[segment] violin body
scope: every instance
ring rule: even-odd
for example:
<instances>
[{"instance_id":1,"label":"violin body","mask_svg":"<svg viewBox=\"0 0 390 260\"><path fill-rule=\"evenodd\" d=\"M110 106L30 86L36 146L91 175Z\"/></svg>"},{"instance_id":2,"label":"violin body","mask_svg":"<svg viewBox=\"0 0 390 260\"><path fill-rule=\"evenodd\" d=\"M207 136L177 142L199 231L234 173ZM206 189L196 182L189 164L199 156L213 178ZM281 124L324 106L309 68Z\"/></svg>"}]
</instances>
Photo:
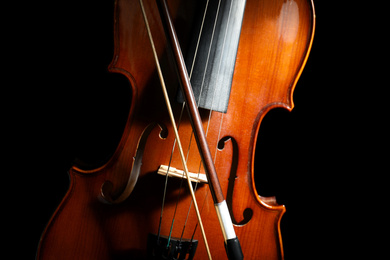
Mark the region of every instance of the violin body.
<instances>
[{"instance_id":1,"label":"violin body","mask_svg":"<svg viewBox=\"0 0 390 260\"><path fill-rule=\"evenodd\" d=\"M70 185L69 190L48 224L42 236L36 259L147 259L147 236L158 232L166 177L156 173L161 165L182 169L178 149L174 147L175 139L164 101L150 45L138 0L116 0L114 22L114 56L109 68L110 72L120 73L127 77L132 90L130 111L121 141L111 159L105 165L93 170L84 170L75 166L70 169ZM263 117L272 108L283 107L289 110L293 108L292 93L308 57L314 33L315 16L313 2L308 0L247 0L241 31L228 106L226 113L200 109L200 113L219 179L245 259L283 259L283 250L279 224L286 207L277 204L274 198L263 198L258 195L254 179L254 156L258 131ZM178 122L180 117L179 135L188 157L187 162L190 173L204 172L188 116L186 111L180 116L183 105L176 100L178 86L176 73L173 67L155 0L144 0L156 47L167 83L175 116ZM171 236L191 239L195 230L194 239L199 240L194 259L206 259L207 255L199 229L195 228L198 222L191 204L191 199L187 186L181 184L181 179L169 177L162 219L161 235L169 236L173 217L176 211ZM200 183L195 191L212 256L216 259L227 259L223 243L223 236L207 183ZM192 26L195 19L198 1L167 0L183 50L188 46Z\"/></svg>"}]
</instances>

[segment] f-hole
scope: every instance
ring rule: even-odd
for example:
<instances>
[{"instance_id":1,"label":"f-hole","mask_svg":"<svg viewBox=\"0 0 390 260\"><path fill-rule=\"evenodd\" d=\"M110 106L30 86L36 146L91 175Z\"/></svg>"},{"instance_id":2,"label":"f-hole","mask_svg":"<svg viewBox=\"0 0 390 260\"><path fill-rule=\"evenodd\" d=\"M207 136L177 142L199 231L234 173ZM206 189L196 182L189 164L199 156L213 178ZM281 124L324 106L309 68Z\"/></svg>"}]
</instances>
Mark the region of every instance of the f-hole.
<instances>
[{"instance_id":1,"label":"f-hole","mask_svg":"<svg viewBox=\"0 0 390 260\"><path fill-rule=\"evenodd\" d=\"M133 159L132 169L129 175L128 180L126 186L122 192L118 196L114 196L114 185L111 181L107 180L102 184L101 191L101 198L104 203L114 204L118 204L123 202L129 197L133 190L137 182L140 173L145 146L148 138L153 129L157 126L161 127L160 128L159 138L164 139L168 136L168 131L164 124L150 123L143 131L138 141L136 153Z\"/></svg>"},{"instance_id":2,"label":"f-hole","mask_svg":"<svg viewBox=\"0 0 390 260\"><path fill-rule=\"evenodd\" d=\"M233 205L233 197L234 187L235 181L237 177L238 157L238 145L234 138L229 136L226 136L220 140L218 144L218 149L222 151L225 147L226 142L231 141L232 145L232 161L230 173L228 181L228 187L227 191L226 200L229 211L233 224L243 226L241 225L246 225L251 219L253 215L253 210L249 208L246 208L243 213L243 218L244 219L239 222L234 218L232 203Z\"/></svg>"}]
</instances>

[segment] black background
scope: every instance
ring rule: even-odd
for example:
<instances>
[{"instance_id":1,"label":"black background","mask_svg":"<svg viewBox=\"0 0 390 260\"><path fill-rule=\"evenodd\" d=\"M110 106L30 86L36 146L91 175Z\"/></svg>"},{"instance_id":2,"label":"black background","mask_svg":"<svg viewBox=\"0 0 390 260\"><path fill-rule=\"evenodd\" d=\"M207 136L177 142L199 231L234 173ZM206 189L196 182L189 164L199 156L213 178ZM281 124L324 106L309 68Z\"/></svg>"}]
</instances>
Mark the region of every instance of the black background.
<instances>
[{"instance_id":1,"label":"black background","mask_svg":"<svg viewBox=\"0 0 390 260\"><path fill-rule=\"evenodd\" d=\"M256 176L259 193L264 196L276 195L279 204L286 204L287 212L282 219L281 227L286 259L347 259L366 253L368 259L375 259L374 254L380 252L377 241L385 223L385 208L374 202L384 197L380 185L387 169L378 167L387 157L386 145L381 133L386 125L386 117L381 115L383 102L380 98L386 95L384 84L378 78L377 62L371 60L373 50L381 46L367 47L365 43L377 35L361 14L371 12L364 7L357 10L348 5L342 6L336 1L315 0L317 24L313 47L306 66L294 92L295 107L291 113L281 109L272 110L263 120L256 152ZM113 48L112 26L113 1L58 2L43 2L13 7L9 21L4 52L6 57L3 81L3 120L6 131L3 138L5 152L3 173L5 190L3 197L6 220L7 242L21 247L20 251L9 252L17 256L26 255L26 260L34 258L41 234L50 217L66 192L69 183L67 171L74 163L100 164L109 158L121 136L121 132L127 116L131 91L123 76L107 73L107 67L112 58Z\"/></svg>"}]
</instances>

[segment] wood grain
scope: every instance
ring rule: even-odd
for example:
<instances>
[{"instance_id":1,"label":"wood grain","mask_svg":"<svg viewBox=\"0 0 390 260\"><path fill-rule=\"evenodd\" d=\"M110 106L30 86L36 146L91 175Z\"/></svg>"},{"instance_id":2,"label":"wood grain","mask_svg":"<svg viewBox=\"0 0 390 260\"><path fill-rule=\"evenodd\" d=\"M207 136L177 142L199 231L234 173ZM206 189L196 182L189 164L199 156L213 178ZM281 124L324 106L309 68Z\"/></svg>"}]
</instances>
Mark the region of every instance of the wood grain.
<instances>
[{"instance_id":1,"label":"wood grain","mask_svg":"<svg viewBox=\"0 0 390 260\"><path fill-rule=\"evenodd\" d=\"M115 5L114 37L115 47L114 56L109 68L111 72L120 73L127 77L132 90L132 103L123 136L112 158L102 167L92 170L85 170L75 167L70 169L70 188L54 214L41 238L37 259L146 259L146 242L148 233L157 233L165 178L156 173L160 165L169 165L174 138L160 88L153 58L139 6L138 0L116 0ZM221 187L228 204L245 259L283 259L282 239L280 232L280 221L285 210L284 206L276 205L273 200L268 204L258 196L255 188L253 168L256 139L262 118L272 108L283 107L289 110L293 108L292 93L308 57L314 33L315 21L313 2L306 0L247 0L227 114L200 109L200 113L210 149L213 156ZM165 38L155 1L144 0L154 38L159 39L156 46L168 85L177 121L181 111L181 104L174 102L178 84L172 61L169 57ZM180 179L169 179L161 232L168 236L178 194L180 195L172 236L180 237L191 200L189 193L185 188L180 189ZM197 189L196 194L200 207L212 255L216 259L226 259L222 235L207 184L200 184ZM195 1L167 1L184 51L190 31ZM184 113L181 120L179 132L184 147L188 147L188 167L191 172L205 171L201 167L199 154L191 133L191 126L188 116ZM128 183L129 175L136 183L128 198L121 203L111 204L104 200L102 193L114 199L120 197ZM184 238L190 238L197 223L194 210L190 209L189 219L184 232ZM177 149L174 149L171 165L178 169L182 169ZM200 242L194 259L206 259L206 251ZM136 159L142 154L142 163L139 173L135 176ZM280 153L291 152L290 147L280 147ZM202 239L198 229L195 234L196 239Z\"/></svg>"}]
</instances>

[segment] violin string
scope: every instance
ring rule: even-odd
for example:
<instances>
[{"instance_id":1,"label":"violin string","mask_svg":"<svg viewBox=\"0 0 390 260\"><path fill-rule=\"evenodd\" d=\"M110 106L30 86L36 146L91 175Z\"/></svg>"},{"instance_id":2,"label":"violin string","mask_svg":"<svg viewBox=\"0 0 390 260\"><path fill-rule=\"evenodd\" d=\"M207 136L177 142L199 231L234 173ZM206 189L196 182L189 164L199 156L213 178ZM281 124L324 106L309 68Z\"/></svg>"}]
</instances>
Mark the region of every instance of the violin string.
<instances>
[{"instance_id":1,"label":"violin string","mask_svg":"<svg viewBox=\"0 0 390 260\"><path fill-rule=\"evenodd\" d=\"M227 34L228 32L229 26L226 26L222 48L221 54L218 66L217 74L217 78L219 77L222 63L222 59L224 52ZM209 116L206 131L206 137L209 130L211 120L211 116L213 113L213 108L215 104L214 103L217 91L216 92L217 88L216 86L214 89L213 97L212 95L211 108L209 114ZM218 147L218 142L220 139L222 129L224 114L225 113L221 113L221 118L219 123L219 127L217 141L217 145ZM229 25L231 14L233 2L232 0L230 3L227 25ZM203 210L204 206L206 202L206 199L209 193L209 190L207 190L201 209L201 213ZM216 146L214 157L213 159L214 163L216 162L217 152L218 152L218 148ZM197 229L198 225L195 225L193 233L191 240L191 242L193 238ZM195 193L196 192L198 184L197 182L194 189ZM199 170L198 173L198 177L200 173L201 163L203 162L200 162ZM182 235L184 234L184 230L183 229ZM191 209L192 204L191 202L190 207ZM218 15L217 14L216 21L218 17ZM187 224L185 224L184 229L186 225ZM190 208L188 211L189 212ZM188 215L187 218L188 220Z\"/></svg>"},{"instance_id":2,"label":"violin string","mask_svg":"<svg viewBox=\"0 0 390 260\"><path fill-rule=\"evenodd\" d=\"M207 70L211 53L211 48L215 33L215 29L216 27L219 14L219 12L221 0L219 0L217 10L216 16L214 21L212 33L212 37L211 37L208 51L207 56L206 62L202 79L202 82L200 90L199 98L198 102L198 106L199 108L199 104L205 81Z\"/></svg>"},{"instance_id":3,"label":"violin string","mask_svg":"<svg viewBox=\"0 0 390 260\"><path fill-rule=\"evenodd\" d=\"M159 240L161 227L162 223L163 212L166 198L166 193L168 181L168 177L169 170L171 166L173 155L176 143L176 139L175 138L174 143L171 152L169 163L167 169L167 173L165 181L164 190L162 201L161 211L160 216L158 231L157 241ZM198 51L200 41L206 14L209 2L209 0L207 0L203 17L201 25L201 29L198 37L193 59L189 75L190 79L191 79ZM183 180L184 172L182 178L180 182L180 189L177 201L175 207L174 213L170 230L169 239L170 240L173 228L173 225L176 214L177 209L181 191L182 184ZM178 130L180 125L184 111L185 107L185 101L184 101L181 109L179 118L178 123ZM186 162L188 162L189 153L190 149L188 147L187 151ZM189 147L191 146L192 135L193 133L192 131L191 135Z\"/></svg>"},{"instance_id":4,"label":"violin string","mask_svg":"<svg viewBox=\"0 0 390 260\"><path fill-rule=\"evenodd\" d=\"M209 4L209 0L207 0L204 12L203 11L203 16L200 30L197 41L196 47L194 53L194 57L192 61L191 68L189 75L190 79L191 79L195 63L196 58L198 53L198 50L202 33L203 31L205 19L207 12Z\"/></svg>"},{"instance_id":5,"label":"violin string","mask_svg":"<svg viewBox=\"0 0 390 260\"><path fill-rule=\"evenodd\" d=\"M221 68L222 62L222 58L224 53L227 35L228 34L229 24L231 16L232 7L233 5L233 1L231 1L229 9L229 11L226 29L225 28L225 33L222 48L221 55L218 67L218 72L217 74L219 77ZM222 129L222 125L224 117L224 113L221 113L221 117L217 140L220 140L221 131ZM213 108L215 97L217 92L216 89L215 87L212 99L212 106ZM215 149L214 162L215 164L218 149ZM209 118L208 123L209 121L210 123L211 119L212 109L209 114ZM208 128L209 126L209 122L208 124Z\"/></svg>"},{"instance_id":6,"label":"violin string","mask_svg":"<svg viewBox=\"0 0 390 260\"><path fill-rule=\"evenodd\" d=\"M164 208L165 204L167 187L169 176L169 174L168 174L171 167L171 165L176 144L176 139L174 139L173 147L172 148L170 157L167 169L167 173L165 177L165 181L163 195L161 209L159 222L157 238L157 243L158 243L160 238L161 230L163 215ZM179 131L181 119L182 113L181 113L179 118L179 122L177 128ZM180 183L180 189L181 189L183 181L182 182L183 178ZM176 213L176 208L175 211ZM171 230L172 232L172 227Z\"/></svg>"},{"instance_id":7,"label":"violin string","mask_svg":"<svg viewBox=\"0 0 390 260\"><path fill-rule=\"evenodd\" d=\"M215 30L219 14L220 9L221 1L219 1L217 9L217 13L214 22L211 40L210 39L209 47L206 64L204 70L201 87L198 99L198 108L199 106L200 100L205 82L206 74L211 52L212 43L215 35ZM192 76L193 71L198 51L199 45L204 25L205 18L207 11L209 0L207 0L206 6L203 15L200 32L198 38L195 50L194 57L192 61L190 72L190 79ZM171 225L168 241L171 237L175 218L177 210L178 204L180 200L181 191L183 178L180 183L180 187L178 196ZM214 92L212 98L211 104L211 108L209 114L209 119L207 124L206 135L207 136L210 127L211 115L213 111L214 102L216 94L216 88L214 88ZM182 231L180 241L182 240L188 219L190 210L192 206L193 202L191 200L190 204ZM193 132L192 130L189 143L187 150L186 162L188 161L190 150L192 144ZM203 200L201 211L202 212L208 195L210 190L207 190L204 201ZM218 141L220 136L222 125L223 117L222 113L219 129L218 136ZM185 105L185 104L184 102L180 113L179 126L181 121ZM222 54L225 45L227 32L227 26L223 43ZM219 62L218 74L219 76L222 60L222 55ZM165 183L163 200L165 201L165 197L167 185L167 182ZM202 164L202 161L200 161L198 171L198 176L199 176ZM196 192L199 183L195 183L194 192ZM192 240L198 225L197 223L194 230L191 240ZM172 156L176 142L175 141L171 153L171 158L172 160ZM230 5L228 21L230 18L231 9L232 5ZM216 149L214 157L214 163L215 161L218 149ZM161 214L159 228L160 231L162 216L162 212ZM171 160L169 161L168 172L171 165ZM162 210L163 212L163 205Z\"/></svg>"},{"instance_id":8,"label":"violin string","mask_svg":"<svg viewBox=\"0 0 390 260\"><path fill-rule=\"evenodd\" d=\"M198 53L201 37L203 31L205 19L207 12L209 4L209 0L207 0L203 14L200 30L197 41L194 53L194 57L192 61L189 76L191 80L193 72L195 64L195 63ZM179 200L181 192L182 184L184 178L184 171L181 179L179 192L175 207L170 229L171 230L168 238L168 242L170 240L172 233L174 222L176 215ZM193 135L193 130L191 133L189 144L187 149L186 162L188 162ZM180 112L180 115L178 123L180 125L183 113L184 113L185 107L185 102L183 102L183 105ZM201 96L201 91L198 98L198 103L196 104L199 104ZM165 184L164 190L166 190L167 186L167 184ZM171 162L170 160L169 164L168 169L170 168ZM171 156L172 158L173 151L174 151L172 148ZM185 227L182 231L184 232ZM162 199L165 200L165 197ZM192 202L191 200L191 204L192 206ZM188 220L188 215L187 218ZM161 221L160 224L161 226Z\"/></svg>"},{"instance_id":9,"label":"violin string","mask_svg":"<svg viewBox=\"0 0 390 260\"><path fill-rule=\"evenodd\" d=\"M210 57L214 38L218 19L220 11L221 1L221 0L218 3L216 15L214 19L212 34L209 45L206 62L203 75L202 77L202 81L198 102L198 108L199 106L200 100L205 82L206 75ZM205 133L206 137L207 137L209 130L211 115L213 111L214 102L214 98L216 93L216 89L215 87L214 91L211 104L211 108L209 114L209 120L208 120L206 129ZM187 216L183 227L182 234L180 240L183 238L184 232L187 225L188 218L190 210L192 206L192 203L190 203L187 213ZM202 164L202 160L199 163L198 173L198 177L199 177ZM198 187L198 183L196 183L194 189L195 193L196 192ZM192 131L190 139L190 146L193 135L193 131ZM193 237L198 225L196 224L194 232L192 237ZM209 190L207 190L205 198L206 197L207 197ZM202 208L203 209L205 201L206 200L204 200ZM188 150L190 150L190 147L188 147ZM205 11L204 15L204 17L206 13ZM203 23L202 25L202 30L203 28ZM219 71L218 69L218 73L219 75Z\"/></svg>"},{"instance_id":10,"label":"violin string","mask_svg":"<svg viewBox=\"0 0 390 260\"><path fill-rule=\"evenodd\" d=\"M150 29L150 28L142 0L139 0L142 12L148 35L152 49L161 85L167 107L177 143L180 153L180 155L183 167L186 174L188 186L189 187L194 206L197 214L199 224L202 230L202 234L206 249L209 259L211 259L211 255L204 230L202 221L200 215L199 209L197 205L196 198L192 186L191 180L189 175L187 166L185 161L184 154L182 147L175 120L172 110L166 86L165 85L165 81L160 67L158 55L154 45L154 43Z\"/></svg>"}]
</instances>

